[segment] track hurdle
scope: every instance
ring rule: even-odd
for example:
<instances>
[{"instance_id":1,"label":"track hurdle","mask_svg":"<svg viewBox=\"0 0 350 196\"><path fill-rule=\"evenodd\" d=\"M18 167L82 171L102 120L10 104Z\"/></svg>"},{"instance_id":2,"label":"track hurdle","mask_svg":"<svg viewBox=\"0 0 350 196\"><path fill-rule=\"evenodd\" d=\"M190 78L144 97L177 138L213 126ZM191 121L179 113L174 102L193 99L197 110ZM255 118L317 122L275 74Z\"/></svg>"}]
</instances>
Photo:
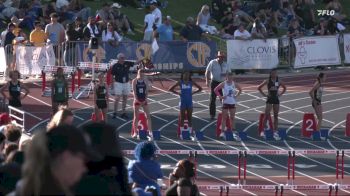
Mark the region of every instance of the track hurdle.
<instances>
[{"instance_id":1,"label":"track hurdle","mask_svg":"<svg viewBox=\"0 0 350 196\"><path fill-rule=\"evenodd\" d=\"M25 130L25 111L19 109L11 106L8 106L9 110L9 114L10 118L16 121L16 125L22 128L22 130Z\"/></svg>"}]
</instances>

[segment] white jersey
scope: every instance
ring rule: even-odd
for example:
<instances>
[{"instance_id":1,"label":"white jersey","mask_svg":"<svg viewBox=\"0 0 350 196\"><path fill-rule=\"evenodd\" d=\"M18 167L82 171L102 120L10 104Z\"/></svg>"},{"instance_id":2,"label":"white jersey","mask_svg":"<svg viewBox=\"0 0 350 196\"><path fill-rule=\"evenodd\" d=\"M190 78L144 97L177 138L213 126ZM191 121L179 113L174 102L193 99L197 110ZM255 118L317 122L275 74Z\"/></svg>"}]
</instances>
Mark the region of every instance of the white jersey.
<instances>
[{"instance_id":1,"label":"white jersey","mask_svg":"<svg viewBox=\"0 0 350 196\"><path fill-rule=\"evenodd\" d=\"M236 90L235 85L233 81L231 82L233 83L229 84L225 81L225 82L222 92L223 90L223 96L227 96L226 97L223 101L223 104L236 104L236 98L235 100Z\"/></svg>"}]
</instances>

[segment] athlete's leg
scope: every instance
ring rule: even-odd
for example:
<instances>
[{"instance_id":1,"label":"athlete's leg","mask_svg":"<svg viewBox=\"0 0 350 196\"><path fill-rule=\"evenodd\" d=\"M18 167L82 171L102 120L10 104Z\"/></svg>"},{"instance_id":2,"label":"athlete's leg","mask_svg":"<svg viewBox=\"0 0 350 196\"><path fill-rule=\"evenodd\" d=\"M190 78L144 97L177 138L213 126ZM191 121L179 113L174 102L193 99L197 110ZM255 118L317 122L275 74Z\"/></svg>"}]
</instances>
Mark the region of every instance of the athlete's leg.
<instances>
[{"instance_id":1,"label":"athlete's leg","mask_svg":"<svg viewBox=\"0 0 350 196\"><path fill-rule=\"evenodd\" d=\"M274 125L273 123L274 127L273 126L275 132L276 131L278 130L278 122L279 108L279 104L273 104L274 121Z\"/></svg>"},{"instance_id":2,"label":"athlete's leg","mask_svg":"<svg viewBox=\"0 0 350 196\"><path fill-rule=\"evenodd\" d=\"M147 104L145 104L142 106L144 111L146 115L148 126L148 130L151 134L152 132L152 122L150 113L149 108Z\"/></svg>"},{"instance_id":3,"label":"athlete's leg","mask_svg":"<svg viewBox=\"0 0 350 196\"><path fill-rule=\"evenodd\" d=\"M226 127L226 122L228 113L228 109L222 109L222 116L221 127L221 131L224 132Z\"/></svg>"},{"instance_id":4,"label":"athlete's leg","mask_svg":"<svg viewBox=\"0 0 350 196\"><path fill-rule=\"evenodd\" d=\"M187 112L188 125L190 129L191 133L193 131L192 126L192 115L193 109L194 108L191 107L187 108L186 114Z\"/></svg>"},{"instance_id":5,"label":"athlete's leg","mask_svg":"<svg viewBox=\"0 0 350 196\"><path fill-rule=\"evenodd\" d=\"M315 105L315 110L318 121L317 126L317 131L321 131L320 130L322 126L323 114L323 108L321 104L319 105Z\"/></svg>"},{"instance_id":6,"label":"athlete's leg","mask_svg":"<svg viewBox=\"0 0 350 196\"><path fill-rule=\"evenodd\" d=\"M132 132L133 136L137 134L138 134L138 127L139 115L139 111L140 105L136 104L134 104L134 109L133 107L134 113L134 117L133 122L134 132L133 134Z\"/></svg>"},{"instance_id":7,"label":"athlete's leg","mask_svg":"<svg viewBox=\"0 0 350 196\"><path fill-rule=\"evenodd\" d=\"M266 128L268 117L270 114L272 108L272 104L268 104L268 102L266 105L265 112L263 120L263 127ZM272 127L271 128L272 130Z\"/></svg>"},{"instance_id":8,"label":"athlete's leg","mask_svg":"<svg viewBox=\"0 0 350 196\"><path fill-rule=\"evenodd\" d=\"M101 109L101 111L103 116L103 120L100 121L108 122L107 121L107 108L105 108Z\"/></svg>"},{"instance_id":9,"label":"athlete's leg","mask_svg":"<svg viewBox=\"0 0 350 196\"><path fill-rule=\"evenodd\" d=\"M235 118L236 108L231 108L230 110L229 108L230 121L232 129L232 130L236 130L235 127Z\"/></svg>"}]
</instances>

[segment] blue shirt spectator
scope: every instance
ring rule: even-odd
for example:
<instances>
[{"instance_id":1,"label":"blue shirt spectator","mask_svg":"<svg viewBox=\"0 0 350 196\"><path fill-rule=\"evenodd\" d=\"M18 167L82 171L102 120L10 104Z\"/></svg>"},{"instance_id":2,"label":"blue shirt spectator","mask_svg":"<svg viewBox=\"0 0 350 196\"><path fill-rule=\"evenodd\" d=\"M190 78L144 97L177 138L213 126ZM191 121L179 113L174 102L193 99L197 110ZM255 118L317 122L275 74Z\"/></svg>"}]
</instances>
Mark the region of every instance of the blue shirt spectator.
<instances>
[{"instance_id":1,"label":"blue shirt spectator","mask_svg":"<svg viewBox=\"0 0 350 196\"><path fill-rule=\"evenodd\" d=\"M142 142L137 145L135 149L135 156L136 160L130 161L128 167L128 173L129 183L132 184L134 183L134 187L144 189L148 186L153 186L157 189L158 195L161 195L160 187L157 183L157 178L163 178L163 174L161 170L160 164L154 160L155 156L155 146L150 142Z\"/></svg>"},{"instance_id":2,"label":"blue shirt spectator","mask_svg":"<svg viewBox=\"0 0 350 196\"><path fill-rule=\"evenodd\" d=\"M158 27L156 31L159 35L159 41L172 41L174 38L173 34L174 34L173 28L171 24L171 20L170 16L167 16L163 24Z\"/></svg>"}]
</instances>

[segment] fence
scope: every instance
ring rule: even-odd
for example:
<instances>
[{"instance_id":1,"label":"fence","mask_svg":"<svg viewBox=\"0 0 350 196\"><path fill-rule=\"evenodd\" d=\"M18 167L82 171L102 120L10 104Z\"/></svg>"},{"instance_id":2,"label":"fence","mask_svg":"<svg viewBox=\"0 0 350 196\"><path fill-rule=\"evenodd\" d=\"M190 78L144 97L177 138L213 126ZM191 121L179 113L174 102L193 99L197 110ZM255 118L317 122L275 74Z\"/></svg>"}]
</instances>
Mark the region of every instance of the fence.
<instances>
[{"instance_id":1,"label":"fence","mask_svg":"<svg viewBox=\"0 0 350 196\"><path fill-rule=\"evenodd\" d=\"M165 72L176 72L184 70L182 69L199 70L204 70L208 62L215 57L216 48L222 49L227 48L226 43L227 40L221 40L217 43L213 42L187 42L185 43L180 41L164 42L159 42L159 49L157 52L153 51L151 43L143 42L120 42L117 47L112 46L107 43L101 43L99 48L96 52L97 63L109 63L114 60L119 52L124 52L129 59L138 60L145 58L152 58L156 71ZM58 45L52 46L53 50L55 62L50 62L49 66L76 66L81 62L92 62L92 54L89 50L87 41L78 41L74 42L68 42ZM295 58L295 47L288 37L285 36L278 39L278 59L280 68L287 67L291 67ZM346 47L350 48L350 41L345 40L342 34L339 37L338 47L340 48L342 65L346 62L347 52L350 54L350 52L345 49ZM7 66L13 64L17 64L15 51L18 46L8 45L5 48ZM350 37L349 33L344 35L345 36Z\"/></svg>"}]
</instances>

